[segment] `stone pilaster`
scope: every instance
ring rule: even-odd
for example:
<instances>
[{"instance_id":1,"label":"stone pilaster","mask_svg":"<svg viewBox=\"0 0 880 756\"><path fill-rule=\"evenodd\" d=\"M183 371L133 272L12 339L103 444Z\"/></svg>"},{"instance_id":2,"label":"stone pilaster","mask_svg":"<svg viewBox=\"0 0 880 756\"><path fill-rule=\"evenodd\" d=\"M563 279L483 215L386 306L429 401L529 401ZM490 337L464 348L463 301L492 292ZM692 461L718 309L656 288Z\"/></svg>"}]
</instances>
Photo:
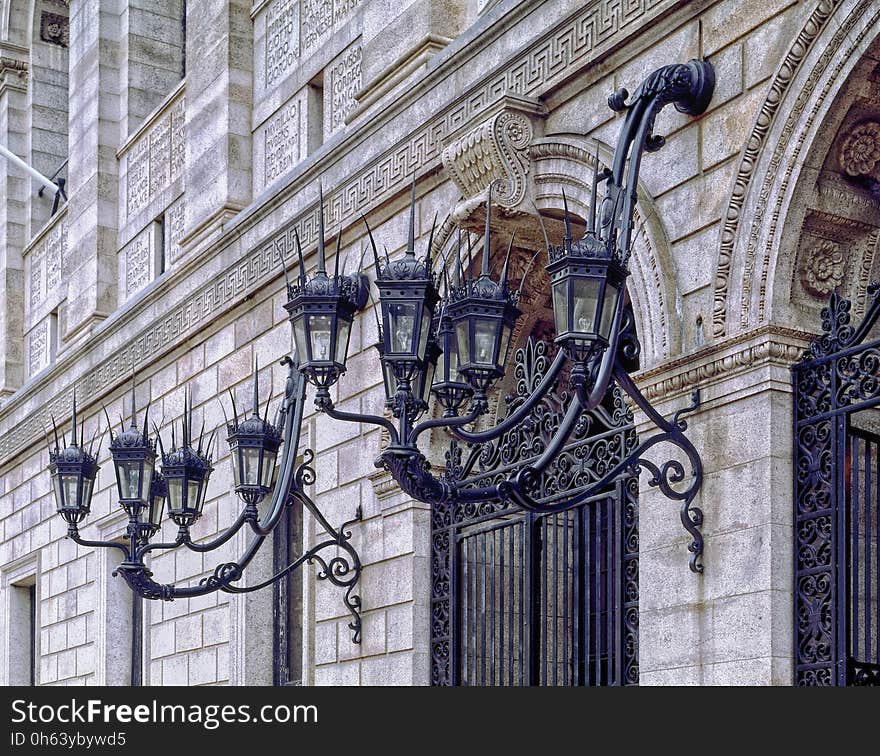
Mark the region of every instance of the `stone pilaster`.
<instances>
[{"instance_id":1,"label":"stone pilaster","mask_svg":"<svg viewBox=\"0 0 880 756\"><path fill-rule=\"evenodd\" d=\"M187 60L192 61L187 74L186 117L186 176L187 198L182 245L186 248L199 245L219 232L223 223L251 200L251 130L253 51L253 26L249 14L252 3L240 0L205 0L187 5Z\"/></svg>"},{"instance_id":2,"label":"stone pilaster","mask_svg":"<svg viewBox=\"0 0 880 756\"><path fill-rule=\"evenodd\" d=\"M117 0L71 0L69 140L69 272L66 317L62 318L61 340L64 347L85 338L96 324L106 318L116 307L116 257L118 214L118 164L116 153L120 144L119 111L120 75L118 70L121 2Z\"/></svg>"},{"instance_id":3,"label":"stone pilaster","mask_svg":"<svg viewBox=\"0 0 880 756\"><path fill-rule=\"evenodd\" d=\"M123 135L130 135L176 86L183 76L184 64L183 0L128 0L124 5L122 16L121 59L122 79L125 83L122 119Z\"/></svg>"},{"instance_id":4,"label":"stone pilaster","mask_svg":"<svg viewBox=\"0 0 880 756\"><path fill-rule=\"evenodd\" d=\"M687 434L701 454L704 470L703 486L694 503L703 511L704 573L698 576L688 570L688 535L679 520L679 503L663 497L643 473L639 495L639 602L640 683L667 685L783 685L792 683L792 478L790 366L805 347L804 335L790 329L765 328L643 373L639 382L643 391L666 418L689 403L690 388L700 384L702 404L696 413L687 417ZM662 443L645 455L656 463L681 456ZM642 441L658 431L643 416L636 419Z\"/></svg>"},{"instance_id":5,"label":"stone pilaster","mask_svg":"<svg viewBox=\"0 0 880 756\"><path fill-rule=\"evenodd\" d=\"M27 200L31 181L5 159L0 158L0 401L15 390L23 381L24 279L22 250L26 241L27 225ZM0 142L19 155L25 155L27 136L27 64L21 59L1 55L0 60Z\"/></svg>"}]
</instances>

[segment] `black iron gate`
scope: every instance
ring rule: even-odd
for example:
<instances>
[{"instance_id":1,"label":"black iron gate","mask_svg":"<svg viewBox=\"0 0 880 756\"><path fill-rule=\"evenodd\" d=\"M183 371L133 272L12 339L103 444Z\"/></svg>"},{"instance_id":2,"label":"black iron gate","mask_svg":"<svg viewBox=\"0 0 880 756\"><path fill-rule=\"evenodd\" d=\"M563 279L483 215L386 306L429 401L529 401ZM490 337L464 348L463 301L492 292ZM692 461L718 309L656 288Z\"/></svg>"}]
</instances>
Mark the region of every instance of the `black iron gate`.
<instances>
[{"instance_id":1,"label":"black iron gate","mask_svg":"<svg viewBox=\"0 0 880 756\"><path fill-rule=\"evenodd\" d=\"M803 685L880 685L880 652L878 596L880 592L880 519L877 512L880 499L880 408L880 340L874 330L880 311L877 286L871 286L871 306L858 329L850 325L851 303L834 294L822 314L823 334L817 338L793 370L795 417L794 471L795 569L794 602L796 683Z\"/></svg>"},{"instance_id":2,"label":"black iron gate","mask_svg":"<svg viewBox=\"0 0 880 756\"><path fill-rule=\"evenodd\" d=\"M579 506L549 514L534 514L500 504L438 505L433 512L432 545L432 680L435 685L617 685L638 683L638 534L637 479L631 475L619 479L601 496ZM599 478L631 449L636 441L632 418L619 389L612 389L603 407L584 415L563 453L541 482L543 499L559 502ZM464 450L453 442L447 455L449 474L479 487L539 455L561 419L560 410L566 403L553 391L533 413L532 432L504 435L498 442ZM514 412L547 365L543 344L530 343L516 354L517 393L509 402L508 412Z\"/></svg>"}]
</instances>

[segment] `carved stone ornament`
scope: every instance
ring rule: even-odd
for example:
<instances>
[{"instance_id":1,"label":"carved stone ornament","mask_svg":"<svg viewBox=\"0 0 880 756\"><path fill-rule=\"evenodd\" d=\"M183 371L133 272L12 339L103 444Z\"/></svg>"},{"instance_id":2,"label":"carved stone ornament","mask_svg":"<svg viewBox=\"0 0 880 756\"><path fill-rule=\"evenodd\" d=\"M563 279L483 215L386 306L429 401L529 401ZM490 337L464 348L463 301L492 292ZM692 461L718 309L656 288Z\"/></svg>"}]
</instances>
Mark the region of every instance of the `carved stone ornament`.
<instances>
[{"instance_id":1,"label":"carved stone ornament","mask_svg":"<svg viewBox=\"0 0 880 756\"><path fill-rule=\"evenodd\" d=\"M867 175L873 171L880 157L880 122L874 121L865 121L854 128L844 140L840 149L839 158L841 166L849 176Z\"/></svg>"},{"instance_id":2,"label":"carved stone ornament","mask_svg":"<svg viewBox=\"0 0 880 756\"><path fill-rule=\"evenodd\" d=\"M69 46L69 21L67 17L59 14L44 11L41 15L40 28L40 39L45 42L65 48Z\"/></svg>"},{"instance_id":3,"label":"carved stone ornament","mask_svg":"<svg viewBox=\"0 0 880 756\"><path fill-rule=\"evenodd\" d=\"M443 164L464 197L454 211L454 217L461 222L469 219L475 209L485 204L487 187L494 181L493 199L503 214L510 215L532 212L530 208L517 208L526 198L530 162L528 148L540 127L545 111L539 102L517 97L505 97L499 109L463 133L459 131L442 152Z\"/></svg>"},{"instance_id":4,"label":"carved stone ornament","mask_svg":"<svg viewBox=\"0 0 880 756\"><path fill-rule=\"evenodd\" d=\"M844 256L840 244L826 239L808 251L805 262L805 268L802 274L802 280L805 287L810 291L824 297L843 282L845 271L845 265Z\"/></svg>"}]
</instances>

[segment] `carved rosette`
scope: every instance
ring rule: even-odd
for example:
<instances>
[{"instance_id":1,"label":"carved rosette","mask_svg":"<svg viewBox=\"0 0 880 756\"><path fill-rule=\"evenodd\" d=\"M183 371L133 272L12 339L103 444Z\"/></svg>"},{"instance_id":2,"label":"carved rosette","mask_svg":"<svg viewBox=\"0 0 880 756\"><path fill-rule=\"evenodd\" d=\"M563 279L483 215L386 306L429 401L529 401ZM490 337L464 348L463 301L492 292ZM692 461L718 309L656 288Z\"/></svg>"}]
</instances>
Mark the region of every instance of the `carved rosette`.
<instances>
[{"instance_id":1,"label":"carved rosette","mask_svg":"<svg viewBox=\"0 0 880 756\"><path fill-rule=\"evenodd\" d=\"M508 104L448 144L442 152L442 160L445 168L460 190L463 198L453 213L457 220L466 220L476 208L484 204L488 186L494 181L493 200L506 215L519 215L518 207L526 198L530 163L528 148L535 136L537 119L543 115L541 104L528 102L526 109L518 102Z\"/></svg>"},{"instance_id":2,"label":"carved rosette","mask_svg":"<svg viewBox=\"0 0 880 756\"><path fill-rule=\"evenodd\" d=\"M847 174L853 177L870 174L874 169L880 157L880 122L874 121L866 121L854 127L841 144L839 155L840 165Z\"/></svg>"},{"instance_id":3,"label":"carved rosette","mask_svg":"<svg viewBox=\"0 0 880 756\"><path fill-rule=\"evenodd\" d=\"M823 298L844 281L845 267L844 256L840 244L825 238L806 252L805 268L802 273L802 281L806 289Z\"/></svg>"}]
</instances>

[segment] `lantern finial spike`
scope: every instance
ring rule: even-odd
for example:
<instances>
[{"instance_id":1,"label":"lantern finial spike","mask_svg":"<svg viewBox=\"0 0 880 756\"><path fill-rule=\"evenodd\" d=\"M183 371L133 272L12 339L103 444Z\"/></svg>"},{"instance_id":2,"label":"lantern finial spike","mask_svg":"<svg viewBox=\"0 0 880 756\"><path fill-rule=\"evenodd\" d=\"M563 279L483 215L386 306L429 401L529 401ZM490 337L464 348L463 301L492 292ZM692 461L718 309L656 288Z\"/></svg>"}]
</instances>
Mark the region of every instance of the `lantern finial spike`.
<instances>
[{"instance_id":1,"label":"lantern finial spike","mask_svg":"<svg viewBox=\"0 0 880 756\"><path fill-rule=\"evenodd\" d=\"M306 272L304 260L301 243L296 227L294 227L294 233L297 250L300 269L299 278L301 286L304 286L306 282Z\"/></svg>"},{"instance_id":2,"label":"lantern finial spike","mask_svg":"<svg viewBox=\"0 0 880 756\"><path fill-rule=\"evenodd\" d=\"M411 197L409 219L408 240L406 252L407 256L414 256L415 252L415 209L416 187L416 180L414 174L411 189Z\"/></svg>"},{"instance_id":3,"label":"lantern finial spike","mask_svg":"<svg viewBox=\"0 0 880 756\"><path fill-rule=\"evenodd\" d=\"M57 454L59 447L59 442L57 425L54 416L50 415L52 423L55 443L55 450Z\"/></svg>"},{"instance_id":4,"label":"lantern finial spike","mask_svg":"<svg viewBox=\"0 0 880 756\"><path fill-rule=\"evenodd\" d=\"M341 248L341 238L342 234L340 228L340 232L337 237L337 243L335 252L334 275L334 281L338 281L339 277L339 273L340 269L339 264Z\"/></svg>"},{"instance_id":5,"label":"lantern finial spike","mask_svg":"<svg viewBox=\"0 0 880 756\"><path fill-rule=\"evenodd\" d=\"M378 279L380 272L380 266L378 253L375 241L372 232L365 216L362 214L361 216L367 231L370 244L372 249L375 267L376 269L376 276Z\"/></svg>"},{"instance_id":6,"label":"lantern finial spike","mask_svg":"<svg viewBox=\"0 0 880 756\"><path fill-rule=\"evenodd\" d=\"M279 251L279 258L281 262L285 283L286 290L289 296L290 287L290 283L287 269L286 264L283 257Z\"/></svg>"},{"instance_id":7,"label":"lantern finial spike","mask_svg":"<svg viewBox=\"0 0 880 756\"><path fill-rule=\"evenodd\" d=\"M237 410L234 397L230 387L228 391L231 400L233 413L233 421L237 427L238 424L237 415Z\"/></svg>"},{"instance_id":8,"label":"lantern finial spike","mask_svg":"<svg viewBox=\"0 0 880 756\"><path fill-rule=\"evenodd\" d=\"M72 424L72 442L75 447L76 445L77 417L76 392L75 387L73 391Z\"/></svg>"},{"instance_id":9,"label":"lantern finial spike","mask_svg":"<svg viewBox=\"0 0 880 756\"><path fill-rule=\"evenodd\" d=\"M457 263L456 268L456 285L459 286L464 282L464 276L462 260L462 243L461 228L459 225L457 233L457 254L456 259Z\"/></svg>"},{"instance_id":10,"label":"lantern finial spike","mask_svg":"<svg viewBox=\"0 0 880 756\"><path fill-rule=\"evenodd\" d=\"M508 272L511 254L515 239L516 232L514 232L511 237L507 251L505 261L502 270L500 281L500 285L503 290L507 282Z\"/></svg>"},{"instance_id":11,"label":"lantern finial spike","mask_svg":"<svg viewBox=\"0 0 880 756\"><path fill-rule=\"evenodd\" d=\"M145 413L143 429L143 435L145 439L147 438L148 428L148 415L150 407L150 401L148 400L145 410Z\"/></svg>"},{"instance_id":12,"label":"lantern finial spike","mask_svg":"<svg viewBox=\"0 0 880 756\"><path fill-rule=\"evenodd\" d=\"M432 265L432 247L435 234L437 218L437 213L435 213L432 223L428 244L425 263L428 275L430 276Z\"/></svg>"},{"instance_id":13,"label":"lantern finial spike","mask_svg":"<svg viewBox=\"0 0 880 756\"><path fill-rule=\"evenodd\" d=\"M594 159L594 163L592 176L590 205L588 225L588 233L595 234L598 184L599 151L597 139Z\"/></svg>"},{"instance_id":14,"label":"lantern finial spike","mask_svg":"<svg viewBox=\"0 0 880 756\"><path fill-rule=\"evenodd\" d=\"M135 382L136 378L134 368L132 368L131 398L131 428L136 428L136 384Z\"/></svg>"},{"instance_id":15,"label":"lantern finial spike","mask_svg":"<svg viewBox=\"0 0 880 756\"><path fill-rule=\"evenodd\" d=\"M326 274L325 265L324 230L324 206L322 184L319 183L319 211L318 216L319 226L317 254L318 252L318 272Z\"/></svg>"},{"instance_id":16,"label":"lantern finial spike","mask_svg":"<svg viewBox=\"0 0 880 756\"><path fill-rule=\"evenodd\" d=\"M566 247L570 247L571 241L572 241L571 226L569 210L567 202L567 197L563 188L562 192L564 208L565 238Z\"/></svg>"},{"instance_id":17,"label":"lantern finial spike","mask_svg":"<svg viewBox=\"0 0 880 756\"><path fill-rule=\"evenodd\" d=\"M258 378L258 360L255 354L254 363L254 375L253 398L253 412L255 417L259 417Z\"/></svg>"},{"instance_id":18,"label":"lantern finial spike","mask_svg":"<svg viewBox=\"0 0 880 756\"><path fill-rule=\"evenodd\" d=\"M485 227L483 253L481 277L489 277L490 238L491 203L492 195L492 186L494 182L489 184L487 196Z\"/></svg>"}]
</instances>

